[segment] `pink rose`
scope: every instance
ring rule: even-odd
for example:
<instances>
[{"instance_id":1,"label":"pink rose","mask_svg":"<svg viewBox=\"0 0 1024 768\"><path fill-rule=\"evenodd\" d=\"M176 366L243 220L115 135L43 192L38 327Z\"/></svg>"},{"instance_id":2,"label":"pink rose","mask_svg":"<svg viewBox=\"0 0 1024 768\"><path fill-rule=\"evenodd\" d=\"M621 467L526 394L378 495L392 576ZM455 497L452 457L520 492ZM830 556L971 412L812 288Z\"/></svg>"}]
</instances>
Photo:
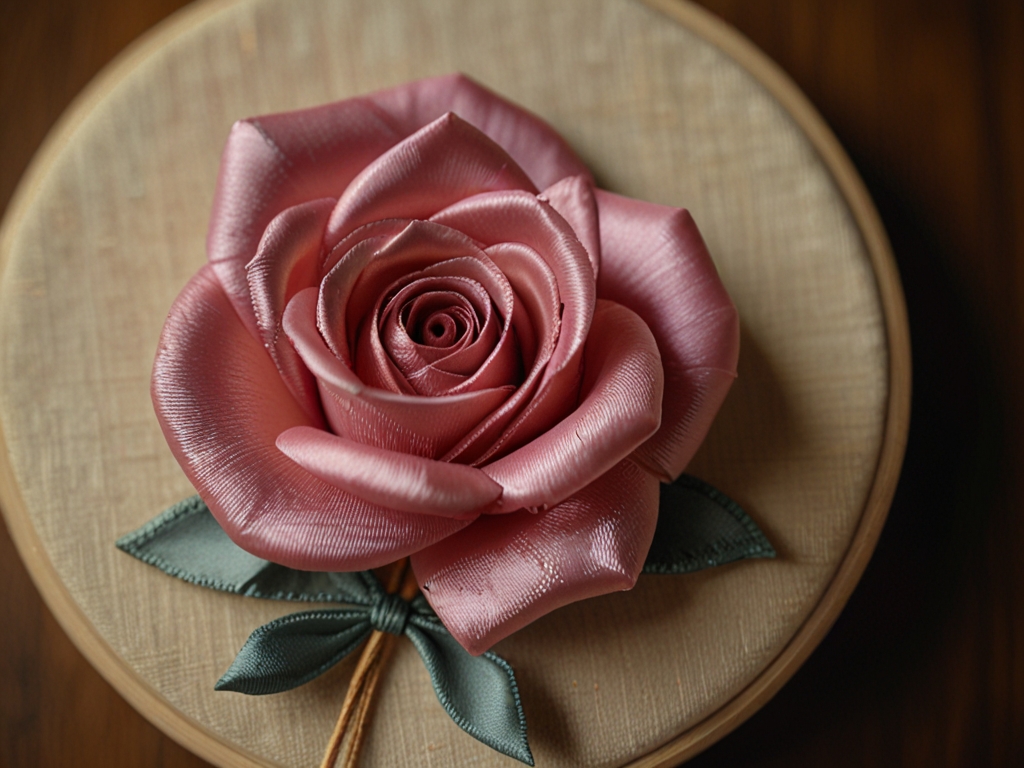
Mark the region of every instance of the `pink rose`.
<instances>
[{"instance_id":1,"label":"pink rose","mask_svg":"<svg viewBox=\"0 0 1024 768\"><path fill-rule=\"evenodd\" d=\"M633 586L652 540L658 509L658 482L676 478L693 455L736 374L738 319L689 213L595 190L588 170L550 126L460 75L417 82L323 107L241 121L233 127L223 157L208 238L208 260L171 307L156 357L151 390L160 422L174 455L233 541L256 555L294 568L346 572L380 566L408 555L428 601L457 640L475 654L559 605Z\"/></svg>"}]
</instances>

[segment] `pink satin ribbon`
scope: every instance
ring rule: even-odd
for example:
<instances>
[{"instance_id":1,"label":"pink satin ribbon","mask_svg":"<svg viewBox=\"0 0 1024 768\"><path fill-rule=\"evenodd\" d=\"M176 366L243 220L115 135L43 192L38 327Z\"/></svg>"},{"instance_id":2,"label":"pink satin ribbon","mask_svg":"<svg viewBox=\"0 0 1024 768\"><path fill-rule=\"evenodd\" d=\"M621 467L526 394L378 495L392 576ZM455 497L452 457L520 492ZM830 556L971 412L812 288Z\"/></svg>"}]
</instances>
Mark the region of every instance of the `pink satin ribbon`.
<instances>
[{"instance_id":1,"label":"pink satin ribbon","mask_svg":"<svg viewBox=\"0 0 1024 768\"><path fill-rule=\"evenodd\" d=\"M299 112L237 122L225 149L208 240L209 261L176 300L164 330L153 373L153 398L164 433L180 464L230 536L253 554L296 568L345 571L377 567L408 555L426 597L458 641L477 654L530 621L567 602L633 585L643 563L657 519L658 481L676 477L695 453L736 373L738 320L690 214L596 190L585 167L550 126L462 76L450 76Z\"/></svg>"}]
</instances>

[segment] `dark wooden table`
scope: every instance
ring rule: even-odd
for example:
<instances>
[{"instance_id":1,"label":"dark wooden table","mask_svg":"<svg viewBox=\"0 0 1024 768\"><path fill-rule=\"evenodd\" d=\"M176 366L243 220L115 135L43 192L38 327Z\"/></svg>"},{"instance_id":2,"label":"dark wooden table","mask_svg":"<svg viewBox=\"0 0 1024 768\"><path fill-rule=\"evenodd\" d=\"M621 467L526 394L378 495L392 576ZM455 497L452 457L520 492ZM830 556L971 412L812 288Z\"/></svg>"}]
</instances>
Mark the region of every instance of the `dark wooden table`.
<instances>
[{"instance_id":1,"label":"dark wooden table","mask_svg":"<svg viewBox=\"0 0 1024 768\"><path fill-rule=\"evenodd\" d=\"M906 290L914 349L914 412L905 467L887 527L861 584L830 635L785 688L745 725L693 761L692 766L1024 766L1024 401L1024 217L1024 2L1010 0L702 0L706 6L745 33L792 76L828 120L868 184L889 231ZM142 719L99 676L72 646L38 596L7 535L0 526L0 766L27 768L58 766L206 766ZM50 126L85 83L133 38L184 3L179 0L3 0L0 29L0 208L5 207L19 178Z\"/></svg>"}]
</instances>

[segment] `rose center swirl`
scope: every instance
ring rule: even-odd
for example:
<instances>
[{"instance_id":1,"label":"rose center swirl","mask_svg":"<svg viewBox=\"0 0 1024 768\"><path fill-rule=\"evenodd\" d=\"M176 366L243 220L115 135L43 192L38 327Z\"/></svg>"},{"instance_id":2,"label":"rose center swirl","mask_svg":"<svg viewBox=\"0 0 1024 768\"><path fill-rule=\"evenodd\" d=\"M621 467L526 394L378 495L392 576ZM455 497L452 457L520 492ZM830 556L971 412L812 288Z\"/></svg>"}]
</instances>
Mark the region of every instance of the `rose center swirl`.
<instances>
[{"instance_id":1,"label":"rose center swirl","mask_svg":"<svg viewBox=\"0 0 1024 768\"><path fill-rule=\"evenodd\" d=\"M438 348L449 348L463 340L468 333L471 337L470 342L477 338L483 322L475 308L462 296L456 293L437 291L417 296L406 303L401 309L399 315L401 323L411 341L418 344Z\"/></svg>"},{"instance_id":2,"label":"rose center swirl","mask_svg":"<svg viewBox=\"0 0 1024 768\"><path fill-rule=\"evenodd\" d=\"M465 391L468 386L505 386L514 382L521 367L515 346L506 341L506 319L497 307L488 289L479 281L463 275L430 275L392 286L381 301L376 316L377 345L382 355L375 360L391 369L385 376L375 375L374 381L392 377L418 395L438 396Z\"/></svg>"}]
</instances>

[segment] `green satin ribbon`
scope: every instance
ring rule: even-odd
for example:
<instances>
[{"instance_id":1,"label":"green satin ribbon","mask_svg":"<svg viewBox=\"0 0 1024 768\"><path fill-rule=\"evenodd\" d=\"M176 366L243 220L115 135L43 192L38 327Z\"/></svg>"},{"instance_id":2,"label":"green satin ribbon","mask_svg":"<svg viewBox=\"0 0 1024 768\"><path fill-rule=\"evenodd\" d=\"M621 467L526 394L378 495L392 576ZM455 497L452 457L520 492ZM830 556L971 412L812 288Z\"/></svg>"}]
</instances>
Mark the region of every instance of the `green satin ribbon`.
<instances>
[{"instance_id":1,"label":"green satin ribbon","mask_svg":"<svg viewBox=\"0 0 1024 768\"><path fill-rule=\"evenodd\" d=\"M117 540L118 548L172 575L198 585L247 596L296 601L345 603L347 608L313 610L287 615L261 626L252 633L223 677L216 683L216 689L258 695L287 691L318 677L358 648L374 629L407 636L419 652L430 675L436 695L447 713L463 730L494 749L529 765L535 764L527 742L525 719L513 670L507 662L492 651L473 657L450 635L421 594L407 602L396 595L388 594L372 571L349 573L321 573L292 570L253 556L233 544L198 495L178 503L140 529Z\"/></svg>"},{"instance_id":2,"label":"green satin ribbon","mask_svg":"<svg viewBox=\"0 0 1024 768\"><path fill-rule=\"evenodd\" d=\"M756 524L737 503L709 484L692 476L682 475L671 485L661 484L659 514L655 535L643 569L645 574L684 574L748 558L773 558L777 555L768 540Z\"/></svg>"},{"instance_id":3,"label":"green satin ribbon","mask_svg":"<svg viewBox=\"0 0 1024 768\"><path fill-rule=\"evenodd\" d=\"M473 657L453 639L421 594L409 602L386 591L372 572L336 573L296 571L253 556L233 543L198 496L181 501L139 529L117 540L118 548L170 574L200 586L248 596L282 600L345 604L344 608L324 608L287 615L262 626L254 631L215 688L257 695L286 691L316 678L358 648L374 629L408 637L424 661L440 703L461 729L500 752L533 766L534 762L526 739L526 723L513 670L505 660L491 652ZM775 557L775 551L758 527L735 502L705 482L684 474L673 485L662 485L657 529L643 572L650 574L682 574L751 557Z\"/></svg>"},{"instance_id":4,"label":"green satin ribbon","mask_svg":"<svg viewBox=\"0 0 1024 768\"><path fill-rule=\"evenodd\" d=\"M490 651L473 657L454 640L420 594L409 603L396 595L387 593L370 572L364 572L371 596L363 604L349 609L316 610L288 615L264 625L253 632L226 673L215 686L217 690L236 691L249 694L267 694L288 690L321 675L361 645L374 629L408 637L421 656L439 700L447 713L463 730L494 749L529 765L535 764L527 742L525 718L512 668L505 660Z\"/></svg>"}]
</instances>

